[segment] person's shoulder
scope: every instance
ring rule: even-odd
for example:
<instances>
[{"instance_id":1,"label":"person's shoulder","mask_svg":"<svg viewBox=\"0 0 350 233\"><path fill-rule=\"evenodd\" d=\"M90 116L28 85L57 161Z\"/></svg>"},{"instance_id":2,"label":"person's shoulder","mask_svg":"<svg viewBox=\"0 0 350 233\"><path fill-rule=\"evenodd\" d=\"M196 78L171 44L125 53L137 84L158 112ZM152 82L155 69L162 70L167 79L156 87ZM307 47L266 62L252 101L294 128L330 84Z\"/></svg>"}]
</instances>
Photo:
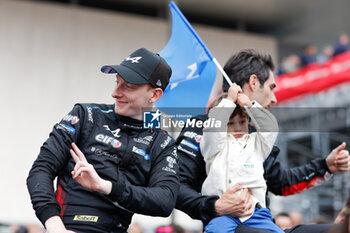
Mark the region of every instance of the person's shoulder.
<instances>
[{"instance_id":1,"label":"person's shoulder","mask_svg":"<svg viewBox=\"0 0 350 233\"><path fill-rule=\"evenodd\" d=\"M89 112L95 110L96 110L103 113L110 113L114 112L114 105L112 104L108 104L90 103L78 103L74 105L76 106L80 106L81 108L85 109Z\"/></svg>"},{"instance_id":2,"label":"person's shoulder","mask_svg":"<svg viewBox=\"0 0 350 233\"><path fill-rule=\"evenodd\" d=\"M160 129L152 129L147 132L148 136L146 137L152 137L153 141L154 141L152 144L152 149L156 149L157 151L161 151L171 147L173 147L176 145L176 141L175 140L167 131Z\"/></svg>"},{"instance_id":3,"label":"person's shoulder","mask_svg":"<svg viewBox=\"0 0 350 233\"><path fill-rule=\"evenodd\" d=\"M193 132L201 135L203 131L203 124L207 119L208 121L208 115L206 114L202 115L200 115L193 117L189 119L188 120L188 124L184 124L186 125L183 127L179 136L180 137L184 136L184 134L189 134L185 132Z\"/></svg>"},{"instance_id":4,"label":"person's shoulder","mask_svg":"<svg viewBox=\"0 0 350 233\"><path fill-rule=\"evenodd\" d=\"M194 119L204 121L208 119L208 115L206 114L202 114L204 115L198 115L194 117L191 118L191 120Z\"/></svg>"},{"instance_id":5,"label":"person's shoulder","mask_svg":"<svg viewBox=\"0 0 350 233\"><path fill-rule=\"evenodd\" d=\"M203 115L199 115L194 117L189 120L193 123L189 124L183 128L176 140L180 150L182 150L192 155L199 153L200 153L199 146L201 139L202 141L203 129L203 124L197 124L197 122L204 122L209 119L207 114Z\"/></svg>"},{"instance_id":6,"label":"person's shoulder","mask_svg":"<svg viewBox=\"0 0 350 233\"><path fill-rule=\"evenodd\" d=\"M170 140L168 141L174 140L172 136L165 130L161 129L151 129L149 133L151 134L155 134L157 139L160 140L164 140L162 139Z\"/></svg>"}]
</instances>

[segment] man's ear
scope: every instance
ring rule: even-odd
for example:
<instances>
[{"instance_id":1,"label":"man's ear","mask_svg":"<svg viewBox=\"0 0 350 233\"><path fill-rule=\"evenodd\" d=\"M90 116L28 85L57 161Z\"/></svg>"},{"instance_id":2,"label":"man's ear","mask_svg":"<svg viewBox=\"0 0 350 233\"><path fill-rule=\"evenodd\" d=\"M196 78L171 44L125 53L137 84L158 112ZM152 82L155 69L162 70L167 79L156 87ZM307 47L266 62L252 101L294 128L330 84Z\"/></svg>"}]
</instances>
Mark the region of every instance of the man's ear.
<instances>
[{"instance_id":1,"label":"man's ear","mask_svg":"<svg viewBox=\"0 0 350 233\"><path fill-rule=\"evenodd\" d=\"M162 97L163 93L163 90L160 88L155 88L153 89L152 90L152 95L150 99L149 98L149 103L153 104Z\"/></svg>"},{"instance_id":2,"label":"man's ear","mask_svg":"<svg viewBox=\"0 0 350 233\"><path fill-rule=\"evenodd\" d=\"M249 78L249 87L250 91L253 91L260 87L260 83L256 74L252 74Z\"/></svg>"}]
</instances>

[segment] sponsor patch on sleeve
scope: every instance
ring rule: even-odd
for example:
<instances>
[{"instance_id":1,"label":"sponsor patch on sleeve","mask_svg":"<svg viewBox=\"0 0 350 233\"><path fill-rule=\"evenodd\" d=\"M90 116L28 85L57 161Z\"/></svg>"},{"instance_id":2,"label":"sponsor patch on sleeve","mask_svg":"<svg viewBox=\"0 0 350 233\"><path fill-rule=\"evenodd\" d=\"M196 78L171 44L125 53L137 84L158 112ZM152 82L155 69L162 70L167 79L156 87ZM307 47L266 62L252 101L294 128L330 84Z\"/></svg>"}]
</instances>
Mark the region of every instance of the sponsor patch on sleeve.
<instances>
[{"instance_id":1,"label":"sponsor patch on sleeve","mask_svg":"<svg viewBox=\"0 0 350 233\"><path fill-rule=\"evenodd\" d=\"M63 130L72 134L74 134L76 130L73 128L62 123L61 122L58 126L57 124L57 129L63 129Z\"/></svg>"},{"instance_id":2,"label":"sponsor patch on sleeve","mask_svg":"<svg viewBox=\"0 0 350 233\"><path fill-rule=\"evenodd\" d=\"M183 139L180 144L184 145L196 151L199 151L199 146L196 145L192 143L187 140Z\"/></svg>"},{"instance_id":3,"label":"sponsor patch on sleeve","mask_svg":"<svg viewBox=\"0 0 350 233\"><path fill-rule=\"evenodd\" d=\"M76 116L74 116L69 114L67 115L64 117L63 117L62 121L64 121L68 122L73 125L78 123L79 122L79 118Z\"/></svg>"}]
</instances>

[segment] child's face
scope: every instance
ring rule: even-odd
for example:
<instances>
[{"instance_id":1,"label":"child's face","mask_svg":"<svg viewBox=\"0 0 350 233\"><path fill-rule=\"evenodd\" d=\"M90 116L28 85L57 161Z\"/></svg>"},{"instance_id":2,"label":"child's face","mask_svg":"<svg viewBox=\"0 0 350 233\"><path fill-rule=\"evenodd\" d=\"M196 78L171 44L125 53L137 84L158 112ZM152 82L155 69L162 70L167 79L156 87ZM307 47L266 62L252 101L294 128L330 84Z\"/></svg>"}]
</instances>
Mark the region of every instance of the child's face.
<instances>
[{"instance_id":1,"label":"child's face","mask_svg":"<svg viewBox=\"0 0 350 233\"><path fill-rule=\"evenodd\" d=\"M230 118L228 124L228 133L232 135L236 138L241 138L243 135L248 133L248 127L249 119L247 116L243 116L239 114L236 114L236 115Z\"/></svg>"}]
</instances>

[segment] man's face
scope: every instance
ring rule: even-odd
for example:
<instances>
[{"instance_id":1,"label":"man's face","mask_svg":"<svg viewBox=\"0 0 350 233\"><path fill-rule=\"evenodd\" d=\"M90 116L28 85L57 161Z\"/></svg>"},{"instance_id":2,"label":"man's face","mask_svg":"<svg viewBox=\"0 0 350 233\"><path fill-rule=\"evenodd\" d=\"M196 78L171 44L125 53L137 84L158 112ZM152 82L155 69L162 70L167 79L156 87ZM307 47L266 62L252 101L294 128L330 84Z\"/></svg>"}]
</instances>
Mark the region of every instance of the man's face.
<instances>
[{"instance_id":1,"label":"man's face","mask_svg":"<svg viewBox=\"0 0 350 233\"><path fill-rule=\"evenodd\" d=\"M273 91L276 86L275 81L274 75L272 71L271 70L269 76L268 81L267 79L262 87L259 83L259 87L254 90L251 94L251 96L249 96L251 100L256 100L261 105L265 108L270 108L272 105L277 103L277 100Z\"/></svg>"},{"instance_id":2,"label":"man's face","mask_svg":"<svg viewBox=\"0 0 350 233\"><path fill-rule=\"evenodd\" d=\"M126 82L119 74L117 74L116 85L113 92L112 91L112 96L115 100L115 112L118 114L140 120L142 120L142 114L143 108L148 107L152 107L153 103L149 100L152 98L154 89L149 84L145 84L137 85Z\"/></svg>"}]
</instances>

